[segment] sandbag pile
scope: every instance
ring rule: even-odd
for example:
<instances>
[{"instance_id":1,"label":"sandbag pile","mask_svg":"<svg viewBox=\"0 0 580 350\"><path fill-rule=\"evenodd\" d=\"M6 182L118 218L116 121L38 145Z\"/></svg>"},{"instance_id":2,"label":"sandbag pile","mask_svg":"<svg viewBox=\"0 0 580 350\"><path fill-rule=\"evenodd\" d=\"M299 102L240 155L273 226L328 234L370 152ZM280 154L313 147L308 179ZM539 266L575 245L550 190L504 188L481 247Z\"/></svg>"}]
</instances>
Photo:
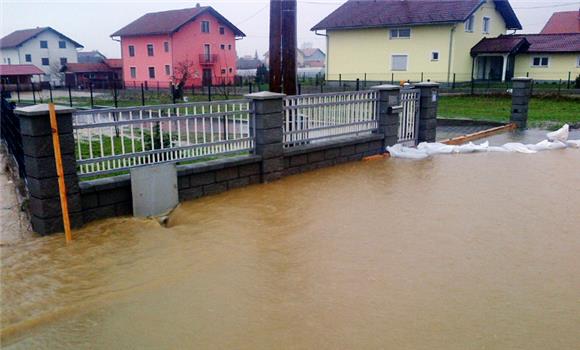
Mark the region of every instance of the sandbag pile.
<instances>
[{"instance_id":1,"label":"sandbag pile","mask_svg":"<svg viewBox=\"0 0 580 350\"><path fill-rule=\"evenodd\" d=\"M507 143L502 146L490 146L488 141L480 144L474 144L471 142L461 145L449 145L441 143L430 143L424 142L419 144L416 148L406 147L399 144L386 148L392 157L410 159L423 159L436 154L469 153L476 152L512 152L532 154L540 151L561 149L569 147L572 148L580 148L580 140L568 140L569 134L569 125L565 124L561 129L547 134L547 139L535 144Z\"/></svg>"}]
</instances>

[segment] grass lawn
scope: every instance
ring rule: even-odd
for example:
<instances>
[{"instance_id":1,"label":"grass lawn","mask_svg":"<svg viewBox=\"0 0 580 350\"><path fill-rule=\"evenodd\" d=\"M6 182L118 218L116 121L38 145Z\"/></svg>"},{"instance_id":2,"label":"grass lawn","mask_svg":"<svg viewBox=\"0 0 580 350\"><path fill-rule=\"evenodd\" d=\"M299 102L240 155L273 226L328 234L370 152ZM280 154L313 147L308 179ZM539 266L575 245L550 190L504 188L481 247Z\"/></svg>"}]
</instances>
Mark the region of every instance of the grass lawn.
<instances>
[{"instance_id":1,"label":"grass lawn","mask_svg":"<svg viewBox=\"0 0 580 350\"><path fill-rule=\"evenodd\" d=\"M511 96L496 96L441 96L439 101L438 112L438 117L498 121L502 122L509 121L511 106ZM530 103L529 110L529 125L533 127L550 126L554 127L565 123L574 124L580 123L580 98L560 97L533 97Z\"/></svg>"}]
</instances>

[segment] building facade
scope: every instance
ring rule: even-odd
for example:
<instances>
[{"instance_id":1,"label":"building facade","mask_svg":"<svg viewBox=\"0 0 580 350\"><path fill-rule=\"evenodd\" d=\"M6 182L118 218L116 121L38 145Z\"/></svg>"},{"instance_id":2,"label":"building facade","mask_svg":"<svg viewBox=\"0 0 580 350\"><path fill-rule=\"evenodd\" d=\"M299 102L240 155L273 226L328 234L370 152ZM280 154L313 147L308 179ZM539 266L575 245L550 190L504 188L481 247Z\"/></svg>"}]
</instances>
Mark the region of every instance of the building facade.
<instances>
[{"instance_id":1,"label":"building facade","mask_svg":"<svg viewBox=\"0 0 580 350\"><path fill-rule=\"evenodd\" d=\"M49 27L43 27L16 31L0 39L0 53L2 64L32 64L44 71L44 75L34 77L33 81L46 81L56 86L64 84L64 78L60 70L62 66L68 63L77 63L77 49L84 47L77 42Z\"/></svg>"},{"instance_id":2,"label":"building facade","mask_svg":"<svg viewBox=\"0 0 580 350\"><path fill-rule=\"evenodd\" d=\"M211 84L233 84L236 73L236 39L246 35L211 7L198 7L192 8L146 14L110 36L120 38L123 64L123 79L127 87L141 85L168 87L173 83L185 86L199 86Z\"/></svg>"}]
</instances>

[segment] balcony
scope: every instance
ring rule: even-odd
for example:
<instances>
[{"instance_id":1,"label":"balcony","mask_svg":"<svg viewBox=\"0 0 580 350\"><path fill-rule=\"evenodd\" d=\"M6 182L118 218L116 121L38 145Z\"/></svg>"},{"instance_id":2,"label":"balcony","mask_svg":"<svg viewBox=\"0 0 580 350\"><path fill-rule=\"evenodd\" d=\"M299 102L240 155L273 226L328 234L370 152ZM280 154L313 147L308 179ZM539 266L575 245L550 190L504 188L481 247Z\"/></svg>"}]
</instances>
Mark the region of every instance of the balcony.
<instances>
[{"instance_id":1,"label":"balcony","mask_svg":"<svg viewBox=\"0 0 580 350\"><path fill-rule=\"evenodd\" d=\"M214 65L218 60L218 55L216 54L200 54L199 57L199 61L201 65L208 65L206 66Z\"/></svg>"}]
</instances>

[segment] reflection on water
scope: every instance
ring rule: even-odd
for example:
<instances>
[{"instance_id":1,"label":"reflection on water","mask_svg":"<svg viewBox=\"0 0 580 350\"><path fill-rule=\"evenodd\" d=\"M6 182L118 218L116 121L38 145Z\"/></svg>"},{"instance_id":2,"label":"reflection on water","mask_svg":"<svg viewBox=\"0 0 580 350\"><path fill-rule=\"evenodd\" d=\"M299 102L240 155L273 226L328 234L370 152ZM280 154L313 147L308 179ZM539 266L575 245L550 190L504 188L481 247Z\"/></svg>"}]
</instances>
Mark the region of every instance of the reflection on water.
<instances>
[{"instance_id":1,"label":"reflection on water","mask_svg":"<svg viewBox=\"0 0 580 350\"><path fill-rule=\"evenodd\" d=\"M475 349L572 349L580 343L580 234L580 151L570 149L533 154L477 154L440 156L423 161L392 159L350 164L287 178L272 184L254 186L182 204L169 220L169 228L161 228L155 222L126 218L96 222L77 232L74 243L67 247L60 236L38 238L2 248L2 336L7 349L124 349L233 348L237 349L312 348Z\"/></svg>"}]
</instances>

